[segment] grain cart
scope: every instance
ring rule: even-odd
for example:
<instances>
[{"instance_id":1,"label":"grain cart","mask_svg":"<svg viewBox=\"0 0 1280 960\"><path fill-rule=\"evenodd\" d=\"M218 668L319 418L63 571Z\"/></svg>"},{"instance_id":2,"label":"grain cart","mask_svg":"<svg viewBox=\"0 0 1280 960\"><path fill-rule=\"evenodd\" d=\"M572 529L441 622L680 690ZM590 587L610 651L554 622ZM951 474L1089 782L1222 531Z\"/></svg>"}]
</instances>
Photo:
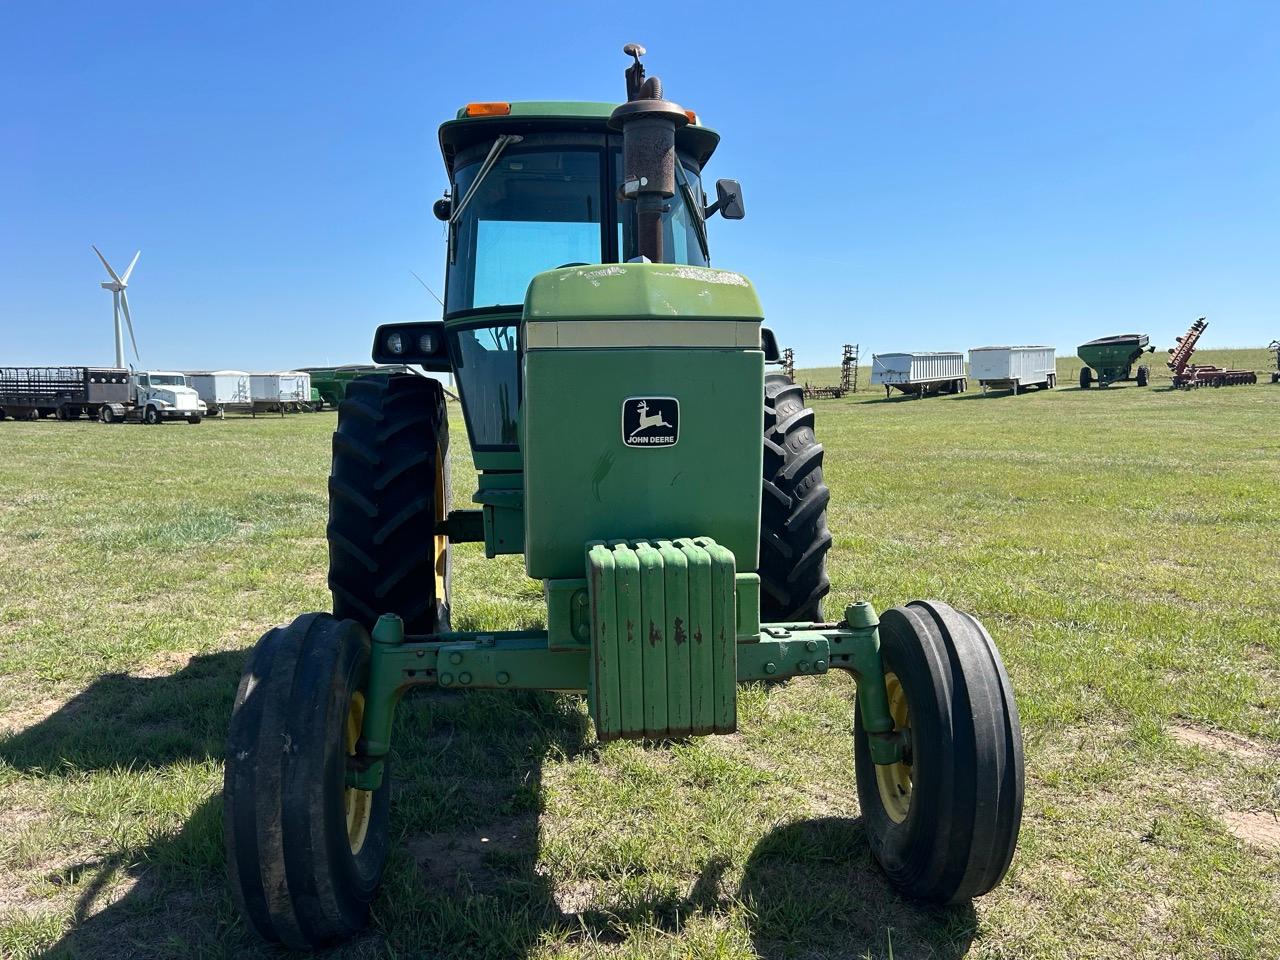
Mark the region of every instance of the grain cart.
<instances>
[{"instance_id":1,"label":"grain cart","mask_svg":"<svg viewBox=\"0 0 1280 960\"><path fill-rule=\"evenodd\" d=\"M402 364L380 366L368 364L350 364L336 367L297 367L299 372L307 373L311 379L313 393L318 394L321 405L336 409L345 397L348 385L356 379L373 374L386 375L409 372L410 368Z\"/></svg>"},{"instance_id":2,"label":"grain cart","mask_svg":"<svg viewBox=\"0 0 1280 960\"><path fill-rule=\"evenodd\" d=\"M109 403L127 403L130 395L129 374L128 369L76 366L56 366L52 367L0 367L0 421L7 416L17 420L32 420L51 415L60 420L73 420L85 415L92 419L98 417L103 405Z\"/></svg>"},{"instance_id":3,"label":"grain cart","mask_svg":"<svg viewBox=\"0 0 1280 960\"><path fill-rule=\"evenodd\" d=\"M1134 380L1139 387L1146 387L1149 381L1149 368L1144 365L1137 366L1136 375L1132 375L1134 363L1146 353L1153 353L1156 349L1148 345L1149 337L1145 334L1123 334L1099 338L1080 345L1077 352L1083 364L1079 373L1079 388L1088 390L1096 378L1100 388L1107 388L1111 383Z\"/></svg>"},{"instance_id":4,"label":"grain cart","mask_svg":"<svg viewBox=\"0 0 1280 960\"><path fill-rule=\"evenodd\" d=\"M857 679L852 760L870 847L891 881L913 897L952 904L984 893L1000 880L1012 857L1021 815L1023 772L1018 715L997 648L977 620L938 601L917 601L880 613L862 600L825 619L828 489L812 417L796 384L764 368L779 355L751 283L743 275L709 267L706 219L743 217L741 187L724 179L707 207L700 180L719 138L645 76L638 45L630 45L626 103L485 102L468 104L439 129L450 191L435 209L447 226L445 319L378 328L372 358L455 374L479 480L475 509L450 509L448 428L442 386L436 379L402 374L353 382L339 411L330 479L329 576L334 612L310 613L263 635L251 653L233 707L225 772L224 825L231 887L248 924L266 938L305 948L348 937L364 926L388 853L392 714L401 695L411 688L549 690L583 693L598 737L664 740L736 730L736 684L847 671ZM547 603L544 629L461 632L450 627L450 543L482 541L487 555L522 554L527 575L541 581Z\"/></svg>"}]
</instances>

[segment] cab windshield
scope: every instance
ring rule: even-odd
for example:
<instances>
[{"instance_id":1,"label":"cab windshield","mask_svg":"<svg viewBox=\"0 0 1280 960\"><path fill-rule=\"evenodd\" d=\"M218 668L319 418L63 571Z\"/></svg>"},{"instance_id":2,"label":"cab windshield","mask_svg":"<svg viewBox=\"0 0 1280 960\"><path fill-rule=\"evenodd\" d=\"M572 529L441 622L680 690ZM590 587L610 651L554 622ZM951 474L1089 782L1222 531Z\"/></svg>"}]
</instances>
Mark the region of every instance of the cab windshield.
<instances>
[{"instance_id":1,"label":"cab windshield","mask_svg":"<svg viewBox=\"0 0 1280 960\"><path fill-rule=\"evenodd\" d=\"M446 290L446 314L522 303L530 280L539 272L567 265L618 262L634 259L634 203L616 199L622 180L621 154L617 147L540 146L526 142L504 148L481 181L452 228ZM664 251L669 262L708 266L700 211L705 202L697 166L681 156L677 194L669 199L664 217ZM451 193L457 203L468 194L484 165L489 147L472 150L456 168Z\"/></svg>"},{"instance_id":2,"label":"cab windshield","mask_svg":"<svg viewBox=\"0 0 1280 960\"><path fill-rule=\"evenodd\" d=\"M151 386L186 386L186 381L184 376L178 375L151 374L147 376Z\"/></svg>"}]
</instances>

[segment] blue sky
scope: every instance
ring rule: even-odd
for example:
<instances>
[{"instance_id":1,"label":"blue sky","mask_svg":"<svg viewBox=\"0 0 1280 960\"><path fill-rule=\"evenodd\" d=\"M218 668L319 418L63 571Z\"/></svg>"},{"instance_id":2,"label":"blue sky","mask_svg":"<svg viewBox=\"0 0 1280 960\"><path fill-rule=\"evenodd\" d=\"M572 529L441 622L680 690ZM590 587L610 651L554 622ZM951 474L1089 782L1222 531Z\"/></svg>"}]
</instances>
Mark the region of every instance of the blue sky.
<instances>
[{"instance_id":1,"label":"blue sky","mask_svg":"<svg viewBox=\"0 0 1280 960\"><path fill-rule=\"evenodd\" d=\"M129 291L144 366L269 368L365 360L376 323L439 317L439 307L408 273L416 269L438 293L442 285L442 229L429 210L445 185L435 127L469 99L620 99L624 41L642 41L668 92L725 136L707 174L741 179L749 214L743 222L711 221L713 260L756 281L770 322L804 365L835 364L845 340L871 350L960 349L992 342L1049 342L1066 352L1095 335L1141 330L1164 348L1199 314L1211 319L1205 346L1260 345L1280 335L1280 12L1276 4L1085 3L673 5L662 30L607 4L134 4L6 4L0 150L0 363L111 361L110 299L91 242L120 269L142 248Z\"/></svg>"}]
</instances>

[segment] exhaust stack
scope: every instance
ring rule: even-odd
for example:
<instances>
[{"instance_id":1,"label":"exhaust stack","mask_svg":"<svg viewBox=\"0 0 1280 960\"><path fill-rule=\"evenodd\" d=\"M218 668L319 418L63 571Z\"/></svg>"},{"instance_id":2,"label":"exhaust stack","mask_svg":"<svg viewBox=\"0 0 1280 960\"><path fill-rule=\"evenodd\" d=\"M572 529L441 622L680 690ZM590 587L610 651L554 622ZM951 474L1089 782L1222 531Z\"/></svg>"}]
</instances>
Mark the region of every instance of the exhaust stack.
<instances>
[{"instance_id":1,"label":"exhaust stack","mask_svg":"<svg viewBox=\"0 0 1280 960\"><path fill-rule=\"evenodd\" d=\"M674 131L690 122L682 106L663 98L661 80L655 76L647 78L640 58L646 51L642 45L628 42L622 50L635 61L625 72L628 100L613 111L609 124L623 133L623 171L622 198L636 202L636 225L635 250L652 262L665 262L663 239L662 216L667 208L665 201L676 195Z\"/></svg>"}]
</instances>

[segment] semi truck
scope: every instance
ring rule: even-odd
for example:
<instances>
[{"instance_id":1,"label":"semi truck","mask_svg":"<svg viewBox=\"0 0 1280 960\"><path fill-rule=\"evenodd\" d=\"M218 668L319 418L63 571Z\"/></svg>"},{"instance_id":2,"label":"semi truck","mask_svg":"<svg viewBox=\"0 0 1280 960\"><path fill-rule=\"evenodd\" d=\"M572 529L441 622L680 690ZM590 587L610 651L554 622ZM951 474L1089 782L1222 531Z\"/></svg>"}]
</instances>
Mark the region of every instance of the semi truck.
<instances>
[{"instance_id":1,"label":"semi truck","mask_svg":"<svg viewBox=\"0 0 1280 960\"><path fill-rule=\"evenodd\" d=\"M43 367L0 367L0 419L32 420L49 416L62 420L74 420L85 416L106 423L134 420L153 424L176 419L198 424L206 410L182 374L164 371L132 371L118 367L47 366Z\"/></svg>"}]
</instances>

